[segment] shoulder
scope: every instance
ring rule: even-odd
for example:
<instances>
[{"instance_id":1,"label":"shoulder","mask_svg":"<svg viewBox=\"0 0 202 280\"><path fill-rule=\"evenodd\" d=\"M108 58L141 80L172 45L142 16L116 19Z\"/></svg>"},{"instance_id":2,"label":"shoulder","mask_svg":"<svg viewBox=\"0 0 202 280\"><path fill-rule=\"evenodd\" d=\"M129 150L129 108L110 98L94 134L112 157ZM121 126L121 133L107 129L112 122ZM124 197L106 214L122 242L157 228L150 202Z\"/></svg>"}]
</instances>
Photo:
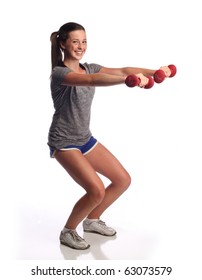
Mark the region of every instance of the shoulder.
<instances>
[{"instance_id":1,"label":"shoulder","mask_svg":"<svg viewBox=\"0 0 202 280\"><path fill-rule=\"evenodd\" d=\"M52 81L58 81L59 83L63 80L65 75L73 71L69 68L67 67L57 66L55 67L54 67L52 71L51 76Z\"/></svg>"},{"instance_id":2,"label":"shoulder","mask_svg":"<svg viewBox=\"0 0 202 280\"><path fill-rule=\"evenodd\" d=\"M86 62L82 64L85 69L86 69L89 74L96 73L100 71L100 69L104 66L99 65L101 64L92 63L88 63Z\"/></svg>"},{"instance_id":3,"label":"shoulder","mask_svg":"<svg viewBox=\"0 0 202 280\"><path fill-rule=\"evenodd\" d=\"M73 72L72 71L70 68L61 66L57 66L53 68L52 71L51 75L54 76L52 75L57 75L64 74L65 72L65 74L69 72Z\"/></svg>"}]
</instances>

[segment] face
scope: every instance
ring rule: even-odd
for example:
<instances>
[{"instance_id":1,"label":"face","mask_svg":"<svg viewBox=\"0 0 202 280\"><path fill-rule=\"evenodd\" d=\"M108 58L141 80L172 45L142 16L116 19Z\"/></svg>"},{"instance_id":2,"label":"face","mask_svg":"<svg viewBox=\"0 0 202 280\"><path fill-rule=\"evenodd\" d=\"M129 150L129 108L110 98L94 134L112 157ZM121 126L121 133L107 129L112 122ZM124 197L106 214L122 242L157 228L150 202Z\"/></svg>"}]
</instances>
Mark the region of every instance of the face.
<instances>
[{"instance_id":1,"label":"face","mask_svg":"<svg viewBox=\"0 0 202 280\"><path fill-rule=\"evenodd\" d=\"M78 60L82 59L83 55L84 55L87 48L87 45L86 34L84 30L76 30L78 31L73 31L69 33L69 36L65 43L62 43L61 45L64 51L66 57L70 58L68 59Z\"/></svg>"}]
</instances>

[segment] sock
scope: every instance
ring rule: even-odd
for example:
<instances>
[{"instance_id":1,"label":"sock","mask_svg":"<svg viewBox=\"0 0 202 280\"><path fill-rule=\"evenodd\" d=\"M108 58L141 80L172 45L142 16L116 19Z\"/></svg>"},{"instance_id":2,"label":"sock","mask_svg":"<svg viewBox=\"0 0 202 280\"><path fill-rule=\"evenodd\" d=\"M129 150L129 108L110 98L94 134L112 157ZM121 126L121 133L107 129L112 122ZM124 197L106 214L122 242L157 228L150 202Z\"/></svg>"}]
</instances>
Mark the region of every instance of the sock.
<instances>
[{"instance_id":1,"label":"sock","mask_svg":"<svg viewBox=\"0 0 202 280\"><path fill-rule=\"evenodd\" d=\"M92 219L86 218L87 223L91 223L92 222L100 220L98 219Z\"/></svg>"},{"instance_id":2,"label":"sock","mask_svg":"<svg viewBox=\"0 0 202 280\"><path fill-rule=\"evenodd\" d=\"M75 229L71 229L64 227L62 231L64 233L65 233L71 230L71 231L75 231Z\"/></svg>"}]
</instances>

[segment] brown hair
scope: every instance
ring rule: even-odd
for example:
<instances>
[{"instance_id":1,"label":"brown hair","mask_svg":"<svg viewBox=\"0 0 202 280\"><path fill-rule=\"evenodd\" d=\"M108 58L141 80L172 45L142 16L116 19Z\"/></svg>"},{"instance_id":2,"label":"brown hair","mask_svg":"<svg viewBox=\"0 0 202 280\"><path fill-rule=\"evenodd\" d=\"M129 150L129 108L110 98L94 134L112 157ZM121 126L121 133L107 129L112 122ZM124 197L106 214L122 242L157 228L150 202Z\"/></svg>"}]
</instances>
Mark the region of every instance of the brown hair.
<instances>
[{"instance_id":1,"label":"brown hair","mask_svg":"<svg viewBox=\"0 0 202 280\"><path fill-rule=\"evenodd\" d=\"M55 32L52 33L50 37L51 43L51 59L52 69L56 66L62 66L63 64L63 51L61 48L60 44L61 42L65 42L68 37L69 33L73 31L80 30L85 30L83 26L77 23L73 22L68 22L60 27L59 31Z\"/></svg>"}]
</instances>

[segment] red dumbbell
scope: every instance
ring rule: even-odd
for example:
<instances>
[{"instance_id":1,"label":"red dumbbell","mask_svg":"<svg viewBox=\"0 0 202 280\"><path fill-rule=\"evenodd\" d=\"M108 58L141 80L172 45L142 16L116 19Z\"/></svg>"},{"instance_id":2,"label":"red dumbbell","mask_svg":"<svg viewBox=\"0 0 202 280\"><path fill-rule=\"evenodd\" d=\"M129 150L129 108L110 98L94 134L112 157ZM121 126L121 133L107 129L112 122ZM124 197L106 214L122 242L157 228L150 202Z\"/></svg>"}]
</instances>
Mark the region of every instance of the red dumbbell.
<instances>
[{"instance_id":1,"label":"red dumbbell","mask_svg":"<svg viewBox=\"0 0 202 280\"><path fill-rule=\"evenodd\" d=\"M140 82L140 78L135 75L132 75L132 74L128 76L127 77L125 81L125 84L129 87L133 87L138 86ZM154 83L154 79L150 76L147 77L149 80L147 84L144 88L147 89L151 88L152 86L153 88Z\"/></svg>"},{"instance_id":2,"label":"red dumbbell","mask_svg":"<svg viewBox=\"0 0 202 280\"><path fill-rule=\"evenodd\" d=\"M139 85L140 81L140 79L135 75L128 75L126 79L125 80L125 84L129 87L134 87Z\"/></svg>"},{"instance_id":3,"label":"red dumbbell","mask_svg":"<svg viewBox=\"0 0 202 280\"><path fill-rule=\"evenodd\" d=\"M151 89L149 88L153 87L154 83L154 79L150 76L147 76L147 77L149 80L147 84L144 88L147 89Z\"/></svg>"},{"instance_id":4,"label":"red dumbbell","mask_svg":"<svg viewBox=\"0 0 202 280\"><path fill-rule=\"evenodd\" d=\"M168 66L170 69L171 73L169 77L172 77L176 75L177 69L175 65L172 64Z\"/></svg>"},{"instance_id":5,"label":"red dumbbell","mask_svg":"<svg viewBox=\"0 0 202 280\"><path fill-rule=\"evenodd\" d=\"M162 70L161 69L157 70L154 74L154 80L156 83L160 83L163 82L166 77L165 72ZM175 75L177 71L176 66L172 64L168 66L170 69L171 73L169 77L171 77L175 76Z\"/></svg>"}]
</instances>

